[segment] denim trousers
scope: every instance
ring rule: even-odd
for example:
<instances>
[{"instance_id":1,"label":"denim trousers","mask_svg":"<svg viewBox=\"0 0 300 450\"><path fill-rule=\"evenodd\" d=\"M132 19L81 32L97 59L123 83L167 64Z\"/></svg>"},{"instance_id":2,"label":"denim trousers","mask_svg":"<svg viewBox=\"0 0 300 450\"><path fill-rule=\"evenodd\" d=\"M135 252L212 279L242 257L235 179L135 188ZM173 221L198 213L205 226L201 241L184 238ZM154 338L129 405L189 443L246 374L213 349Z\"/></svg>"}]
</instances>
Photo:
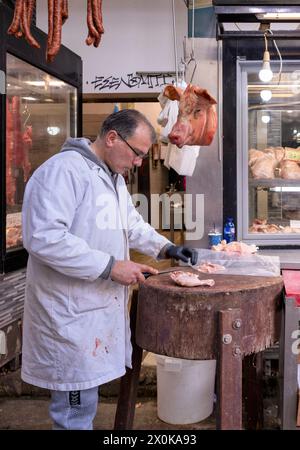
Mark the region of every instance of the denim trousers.
<instances>
[{"instance_id":1,"label":"denim trousers","mask_svg":"<svg viewBox=\"0 0 300 450\"><path fill-rule=\"evenodd\" d=\"M59 391L51 390L51 399L49 409L49 414L53 422L53 430L93 430L93 421L97 411L98 401L98 386L89 389L78 391Z\"/></svg>"}]
</instances>

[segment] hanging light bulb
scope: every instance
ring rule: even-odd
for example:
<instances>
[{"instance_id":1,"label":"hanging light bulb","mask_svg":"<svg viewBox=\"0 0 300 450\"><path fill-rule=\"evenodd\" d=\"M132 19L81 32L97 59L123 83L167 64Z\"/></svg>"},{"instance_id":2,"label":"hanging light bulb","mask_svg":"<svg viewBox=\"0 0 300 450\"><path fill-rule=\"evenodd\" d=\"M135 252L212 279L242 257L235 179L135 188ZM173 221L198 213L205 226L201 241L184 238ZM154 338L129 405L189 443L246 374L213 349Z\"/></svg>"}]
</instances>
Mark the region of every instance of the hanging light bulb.
<instances>
[{"instance_id":1,"label":"hanging light bulb","mask_svg":"<svg viewBox=\"0 0 300 450\"><path fill-rule=\"evenodd\" d=\"M262 90L260 93L260 95L262 99L262 100L267 102L268 101L272 98L272 91L267 89L266 90Z\"/></svg>"},{"instance_id":2,"label":"hanging light bulb","mask_svg":"<svg viewBox=\"0 0 300 450\"><path fill-rule=\"evenodd\" d=\"M270 116L267 114L263 115L262 115L261 119L263 123L268 124L270 121Z\"/></svg>"},{"instance_id":3,"label":"hanging light bulb","mask_svg":"<svg viewBox=\"0 0 300 450\"><path fill-rule=\"evenodd\" d=\"M270 67L270 55L268 51L265 51L264 53L262 69L259 72L259 76L260 80L264 82L268 82L272 80L273 76L273 73Z\"/></svg>"},{"instance_id":4,"label":"hanging light bulb","mask_svg":"<svg viewBox=\"0 0 300 450\"><path fill-rule=\"evenodd\" d=\"M270 55L268 50L267 37L265 32L264 36L265 40L265 49L263 59L262 69L259 72L259 76L260 80L264 82L268 82L272 80L273 76L273 73L270 66Z\"/></svg>"}]
</instances>

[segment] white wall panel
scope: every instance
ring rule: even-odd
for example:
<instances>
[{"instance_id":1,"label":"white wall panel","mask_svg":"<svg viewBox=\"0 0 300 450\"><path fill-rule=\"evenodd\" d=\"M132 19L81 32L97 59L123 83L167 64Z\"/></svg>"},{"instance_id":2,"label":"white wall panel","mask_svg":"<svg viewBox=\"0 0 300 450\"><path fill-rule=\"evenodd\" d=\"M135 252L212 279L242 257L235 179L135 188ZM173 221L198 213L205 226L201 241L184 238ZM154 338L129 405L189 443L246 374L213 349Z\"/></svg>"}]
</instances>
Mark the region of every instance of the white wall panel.
<instances>
[{"instance_id":1,"label":"white wall panel","mask_svg":"<svg viewBox=\"0 0 300 450\"><path fill-rule=\"evenodd\" d=\"M174 42L173 35L172 0L103 0L103 16L105 32L100 45L97 49L86 45L85 40L87 36L86 13L86 0L69 0L69 17L64 26L62 40L63 44L81 56L83 60L83 89L85 93L104 92L160 92L162 79L152 79L152 83L136 81L136 86L128 87L121 79L128 83L128 74L133 74L137 71L149 72L158 71L167 72L175 70ZM183 0L175 0L175 7L178 56L182 56L183 50L183 39L187 32L187 9ZM47 19L47 0L37 0L37 26L46 32L48 28ZM96 90L92 83L96 77L104 77Z\"/></svg>"}]
</instances>

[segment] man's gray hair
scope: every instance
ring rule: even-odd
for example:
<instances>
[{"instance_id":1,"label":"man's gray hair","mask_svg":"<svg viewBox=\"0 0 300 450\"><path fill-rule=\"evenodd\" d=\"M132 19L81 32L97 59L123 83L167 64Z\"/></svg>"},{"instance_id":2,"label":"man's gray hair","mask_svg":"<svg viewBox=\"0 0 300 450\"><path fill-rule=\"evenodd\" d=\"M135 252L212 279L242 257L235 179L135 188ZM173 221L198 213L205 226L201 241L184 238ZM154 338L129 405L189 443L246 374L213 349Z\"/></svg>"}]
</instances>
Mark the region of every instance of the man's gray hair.
<instances>
[{"instance_id":1,"label":"man's gray hair","mask_svg":"<svg viewBox=\"0 0 300 450\"><path fill-rule=\"evenodd\" d=\"M123 109L110 115L105 119L99 132L100 138L104 137L109 131L114 130L119 133L122 137L126 139L130 137L134 134L137 127L142 123L148 127L152 143L156 142L156 134L155 130L152 125L149 121L143 114L136 110L132 109Z\"/></svg>"}]
</instances>

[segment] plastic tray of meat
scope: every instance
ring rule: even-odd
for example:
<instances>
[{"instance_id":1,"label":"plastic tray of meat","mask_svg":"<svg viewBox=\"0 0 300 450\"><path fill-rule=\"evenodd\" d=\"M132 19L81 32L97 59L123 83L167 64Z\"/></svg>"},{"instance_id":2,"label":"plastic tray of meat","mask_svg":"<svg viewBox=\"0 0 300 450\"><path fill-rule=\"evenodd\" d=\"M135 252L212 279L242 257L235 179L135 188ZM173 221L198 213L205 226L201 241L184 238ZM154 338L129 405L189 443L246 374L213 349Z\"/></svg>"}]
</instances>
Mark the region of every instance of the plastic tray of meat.
<instances>
[{"instance_id":1,"label":"plastic tray of meat","mask_svg":"<svg viewBox=\"0 0 300 450\"><path fill-rule=\"evenodd\" d=\"M209 263L220 265L220 270L213 271L215 273L229 275L241 275L275 277L280 276L280 260L278 256L259 255L259 253L249 254L228 253L221 251L220 252L206 249L197 249L198 255L196 266L200 266L204 264Z\"/></svg>"}]
</instances>

